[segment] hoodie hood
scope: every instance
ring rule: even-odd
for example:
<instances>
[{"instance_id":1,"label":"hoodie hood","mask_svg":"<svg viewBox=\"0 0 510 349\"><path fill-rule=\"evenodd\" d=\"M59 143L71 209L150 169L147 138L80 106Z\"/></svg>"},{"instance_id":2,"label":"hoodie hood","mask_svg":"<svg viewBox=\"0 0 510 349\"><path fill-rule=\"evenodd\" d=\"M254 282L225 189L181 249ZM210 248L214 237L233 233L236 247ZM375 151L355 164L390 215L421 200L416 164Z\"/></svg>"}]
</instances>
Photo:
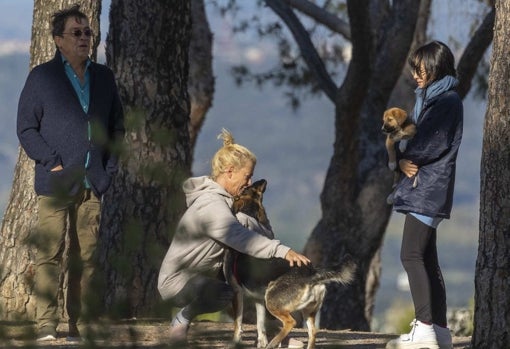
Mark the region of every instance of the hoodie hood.
<instances>
[{"instance_id":1,"label":"hoodie hood","mask_svg":"<svg viewBox=\"0 0 510 349\"><path fill-rule=\"evenodd\" d=\"M199 197L204 194L217 194L232 199L232 196L220 185L209 177L207 176L202 176L200 177L193 177L186 180L183 184L183 191L185 195L187 207L190 207L195 201Z\"/></svg>"}]
</instances>

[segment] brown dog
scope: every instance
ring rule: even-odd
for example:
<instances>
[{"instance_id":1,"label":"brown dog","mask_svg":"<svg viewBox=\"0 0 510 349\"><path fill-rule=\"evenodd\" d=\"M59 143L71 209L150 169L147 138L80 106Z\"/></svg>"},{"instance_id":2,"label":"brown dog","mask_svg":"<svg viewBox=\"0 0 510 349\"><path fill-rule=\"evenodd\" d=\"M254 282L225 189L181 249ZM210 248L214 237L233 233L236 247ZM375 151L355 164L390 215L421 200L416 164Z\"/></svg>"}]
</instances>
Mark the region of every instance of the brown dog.
<instances>
[{"instance_id":1,"label":"brown dog","mask_svg":"<svg viewBox=\"0 0 510 349\"><path fill-rule=\"evenodd\" d=\"M397 168L396 157L395 142L399 142L399 148L401 152L404 152L407 145L407 141L416 135L416 125L411 120L403 109L393 107L386 110L383 115L383 120L382 131L387 135L386 138L385 144L388 155L388 167L394 172ZM399 179L399 172L395 172L393 184L393 188L394 188ZM393 204L393 192L387 199L388 204Z\"/></svg>"},{"instance_id":2,"label":"brown dog","mask_svg":"<svg viewBox=\"0 0 510 349\"><path fill-rule=\"evenodd\" d=\"M233 301L234 315L234 342L240 342L243 310L243 295L248 295L255 299L257 312L257 347L276 348L289 333L296 324L296 320L292 317L291 313L299 311L307 321L308 333L308 349L314 349L317 330L315 326L315 317L321 306L325 295L327 283L336 282L347 284L352 280L356 267L349 258L337 271L315 269L311 265L298 267L290 267L289 262L281 258L263 259L258 259L227 249L225 254L224 271L226 279L233 287L235 296ZM270 226L262 203L263 195L267 184L266 180L260 180L244 190L242 194L234 198L233 211L238 217L242 214L256 218L257 221L270 231ZM267 309L270 313L282 322L283 326L281 330L268 345L265 327L265 313L264 302ZM273 238L270 233L268 237Z\"/></svg>"}]
</instances>

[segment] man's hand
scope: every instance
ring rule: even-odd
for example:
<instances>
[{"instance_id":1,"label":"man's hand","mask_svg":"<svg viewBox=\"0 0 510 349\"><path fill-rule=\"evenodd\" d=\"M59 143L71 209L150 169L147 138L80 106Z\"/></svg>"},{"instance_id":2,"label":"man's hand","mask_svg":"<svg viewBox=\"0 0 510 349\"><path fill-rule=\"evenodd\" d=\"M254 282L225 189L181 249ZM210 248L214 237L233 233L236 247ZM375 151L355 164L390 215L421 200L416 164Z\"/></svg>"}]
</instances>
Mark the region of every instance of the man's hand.
<instances>
[{"instance_id":1,"label":"man's hand","mask_svg":"<svg viewBox=\"0 0 510 349\"><path fill-rule=\"evenodd\" d=\"M285 259L290 262L290 267L294 266L294 264L298 264L296 266L307 265L311 262L310 261L307 257L296 252L291 249L292 250L289 250L285 256Z\"/></svg>"},{"instance_id":2,"label":"man's hand","mask_svg":"<svg viewBox=\"0 0 510 349\"><path fill-rule=\"evenodd\" d=\"M63 170L63 166L61 165L59 165L51 169L51 172L59 171Z\"/></svg>"}]
</instances>

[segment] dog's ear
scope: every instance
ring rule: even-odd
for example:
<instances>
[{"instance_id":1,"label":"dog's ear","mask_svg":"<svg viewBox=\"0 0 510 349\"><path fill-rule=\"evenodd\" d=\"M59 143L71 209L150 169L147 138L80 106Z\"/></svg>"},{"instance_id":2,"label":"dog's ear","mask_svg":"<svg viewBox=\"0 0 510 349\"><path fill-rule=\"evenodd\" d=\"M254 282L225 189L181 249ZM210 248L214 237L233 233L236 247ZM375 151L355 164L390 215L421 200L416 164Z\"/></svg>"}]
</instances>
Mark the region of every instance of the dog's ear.
<instances>
[{"instance_id":1,"label":"dog's ear","mask_svg":"<svg viewBox=\"0 0 510 349\"><path fill-rule=\"evenodd\" d=\"M404 110L400 108L395 107L390 109L389 110L395 119L401 124L407 119L407 112Z\"/></svg>"},{"instance_id":2,"label":"dog's ear","mask_svg":"<svg viewBox=\"0 0 510 349\"><path fill-rule=\"evenodd\" d=\"M256 188L256 190L262 193L264 193L266 189L267 185L267 181L265 179L261 179L255 182L251 185L252 187Z\"/></svg>"},{"instance_id":3,"label":"dog's ear","mask_svg":"<svg viewBox=\"0 0 510 349\"><path fill-rule=\"evenodd\" d=\"M244 206L245 203L244 200L242 200L240 195L237 195L233 197L234 201L232 207L232 211L235 215L236 214L241 211Z\"/></svg>"},{"instance_id":4,"label":"dog's ear","mask_svg":"<svg viewBox=\"0 0 510 349\"><path fill-rule=\"evenodd\" d=\"M396 112L398 115L398 119L403 123L407 118L408 117L407 112L402 109L398 108Z\"/></svg>"},{"instance_id":5,"label":"dog's ear","mask_svg":"<svg viewBox=\"0 0 510 349\"><path fill-rule=\"evenodd\" d=\"M397 120L406 119L407 117L407 112L404 110L400 108L396 107L394 107L387 109L383 114L383 119L388 116L391 116L397 119Z\"/></svg>"},{"instance_id":6,"label":"dog's ear","mask_svg":"<svg viewBox=\"0 0 510 349\"><path fill-rule=\"evenodd\" d=\"M267 185L267 181L264 179L262 179L260 180L261 184L260 190L263 194L265 192Z\"/></svg>"}]
</instances>

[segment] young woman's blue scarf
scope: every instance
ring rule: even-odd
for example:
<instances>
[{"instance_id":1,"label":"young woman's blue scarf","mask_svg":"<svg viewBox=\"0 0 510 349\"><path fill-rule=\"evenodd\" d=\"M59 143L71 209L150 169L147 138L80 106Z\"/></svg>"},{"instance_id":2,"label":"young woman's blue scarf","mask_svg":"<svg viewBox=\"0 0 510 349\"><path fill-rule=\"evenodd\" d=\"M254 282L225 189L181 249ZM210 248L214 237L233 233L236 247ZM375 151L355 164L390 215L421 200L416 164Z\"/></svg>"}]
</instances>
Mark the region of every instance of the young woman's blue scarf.
<instances>
[{"instance_id":1,"label":"young woman's blue scarf","mask_svg":"<svg viewBox=\"0 0 510 349\"><path fill-rule=\"evenodd\" d=\"M413 122L417 123L423 107L424 103L433 98L447 91L451 90L457 86L459 82L455 77L448 75L443 78L434 82L425 88L417 88L415 91L416 97L416 101L413 112Z\"/></svg>"}]
</instances>

